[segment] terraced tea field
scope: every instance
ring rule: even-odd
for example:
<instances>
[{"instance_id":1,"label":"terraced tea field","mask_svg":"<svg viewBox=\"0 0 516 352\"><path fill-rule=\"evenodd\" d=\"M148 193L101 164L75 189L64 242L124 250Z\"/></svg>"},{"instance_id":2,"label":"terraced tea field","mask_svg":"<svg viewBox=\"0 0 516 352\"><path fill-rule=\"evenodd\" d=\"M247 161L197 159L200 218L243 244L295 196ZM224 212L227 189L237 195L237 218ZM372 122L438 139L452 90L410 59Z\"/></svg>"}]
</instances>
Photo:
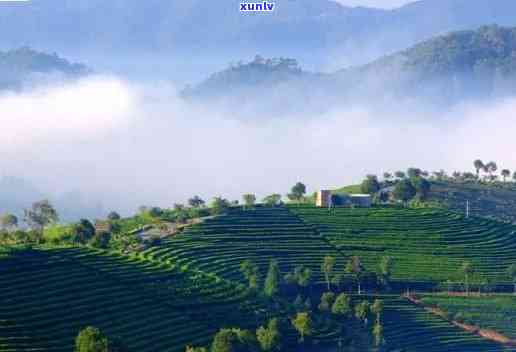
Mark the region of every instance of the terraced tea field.
<instances>
[{"instance_id":1,"label":"terraced tea field","mask_svg":"<svg viewBox=\"0 0 516 352\"><path fill-rule=\"evenodd\" d=\"M451 297L440 295L423 295L422 300L425 305L436 306L449 313L452 318L459 313L462 318L467 323L475 325L485 329L492 329L501 333L511 339L516 340L516 296L505 295L489 296Z\"/></svg>"},{"instance_id":2,"label":"terraced tea field","mask_svg":"<svg viewBox=\"0 0 516 352\"><path fill-rule=\"evenodd\" d=\"M279 208L258 207L252 210L231 209L229 213L193 226L138 255L126 256L83 248L62 248L16 251L0 251L0 351L72 351L74 338L80 329L87 325L94 325L110 336L121 338L132 351L183 351L186 344L207 345L215 332L222 326L254 328L262 322L263 306L246 292L239 265L247 258L259 264L263 278L270 260L277 259L283 274L302 264L312 268L316 284L323 282L320 265L324 256L333 255L337 260L336 271L343 272L345 264L351 255L360 255L368 270L374 271L382 255L392 256L395 261L394 279L410 285L420 282L438 282L450 279L463 280L458 270L463 260L469 260L481 275L499 283L507 283L505 268L516 259L516 239L514 226L478 218L466 219L454 213L435 209L337 209L330 214L327 209L295 206ZM388 351L441 351L480 352L511 351L511 349L464 331L397 296L382 296L386 304L383 320ZM483 319L494 327L506 322L506 334L513 334L515 313L512 303L507 310L490 310L479 304ZM321 331L313 338L331 344L339 339L334 330ZM288 346L296 346L296 334L292 330L288 334ZM476 305L467 301L473 313Z\"/></svg>"},{"instance_id":3,"label":"terraced tea field","mask_svg":"<svg viewBox=\"0 0 516 352\"><path fill-rule=\"evenodd\" d=\"M202 224L191 228L181 235L166 241L163 246L150 249L145 255L158 260L168 260L190 267L213 273L230 280L244 282L239 270L240 265L245 259L250 259L260 266L262 276L265 275L270 259L277 259L284 274L297 265L306 265L312 269L315 280L320 282L324 279L320 273L320 266L324 255L331 255L338 256L337 251L309 226L303 223L300 219L285 208L271 208L257 207L256 209L243 211L234 209L229 215L209 220ZM336 264L341 271L345 263L343 259Z\"/></svg>"},{"instance_id":4,"label":"terraced tea field","mask_svg":"<svg viewBox=\"0 0 516 352\"><path fill-rule=\"evenodd\" d=\"M337 208L330 214L327 209L320 209L312 207L290 207L291 211L297 214L308 224L315 226L320 234L345 255L356 255L360 257L368 270L375 271L382 256L391 256L395 262L393 275L395 280L406 282L442 282L447 280L462 281L463 277L459 270L462 262L466 260L471 262L478 276L500 283L508 283L509 279L505 274L506 268L516 261L516 226L480 218L465 219L462 215L438 209L408 209L386 208L360 209Z\"/></svg>"},{"instance_id":5,"label":"terraced tea field","mask_svg":"<svg viewBox=\"0 0 516 352\"><path fill-rule=\"evenodd\" d=\"M80 329L88 325L99 327L110 336L120 337L132 351L183 351L185 345L190 343L207 344L216 330L226 323L231 324L232 312L239 314L239 304L244 298L244 294L229 283L198 273L183 273L173 270L169 266L125 257L117 257L80 249L62 249L46 251L28 251L0 259L0 286L2 290L0 297L0 351L72 351L74 339ZM244 311L238 317L245 317Z\"/></svg>"},{"instance_id":6,"label":"terraced tea field","mask_svg":"<svg viewBox=\"0 0 516 352\"><path fill-rule=\"evenodd\" d=\"M505 346L501 344L487 340L479 336L466 332L443 319L427 312L422 308L410 303L405 299L394 296L382 296L381 298L385 303L384 323L385 333L385 339L389 347L388 351L403 351L410 352L414 351L457 352L466 352L479 351L484 352L507 351L516 351L516 347Z\"/></svg>"}]
</instances>

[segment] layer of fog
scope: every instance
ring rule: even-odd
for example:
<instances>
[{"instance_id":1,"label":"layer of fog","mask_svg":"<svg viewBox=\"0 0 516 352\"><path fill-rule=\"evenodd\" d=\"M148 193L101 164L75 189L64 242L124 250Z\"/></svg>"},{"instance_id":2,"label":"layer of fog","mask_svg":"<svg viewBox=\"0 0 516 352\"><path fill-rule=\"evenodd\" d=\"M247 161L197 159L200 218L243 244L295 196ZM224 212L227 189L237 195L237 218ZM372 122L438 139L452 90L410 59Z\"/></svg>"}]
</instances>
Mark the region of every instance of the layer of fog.
<instances>
[{"instance_id":1,"label":"layer of fog","mask_svg":"<svg viewBox=\"0 0 516 352\"><path fill-rule=\"evenodd\" d=\"M428 170L470 170L474 158L494 159L503 167L516 168L515 141L511 134L516 124L516 99L460 106L442 116L409 108L398 107L397 112L371 110L364 106L349 106L313 116L298 115L247 119L239 114L239 108L235 105L233 114L219 112L208 106L193 106L180 101L175 88L165 83L140 84L113 77L91 77L78 82L17 94L0 95L0 174L20 177L35 185L45 193L56 196L77 192L92 203L101 203L104 210L116 209L126 214L143 205L170 206L197 194L207 199L218 195L237 200L243 193L252 192L260 197L275 192L285 194L296 181L307 183L309 191L357 182L366 174L403 169L413 165Z\"/></svg>"}]
</instances>

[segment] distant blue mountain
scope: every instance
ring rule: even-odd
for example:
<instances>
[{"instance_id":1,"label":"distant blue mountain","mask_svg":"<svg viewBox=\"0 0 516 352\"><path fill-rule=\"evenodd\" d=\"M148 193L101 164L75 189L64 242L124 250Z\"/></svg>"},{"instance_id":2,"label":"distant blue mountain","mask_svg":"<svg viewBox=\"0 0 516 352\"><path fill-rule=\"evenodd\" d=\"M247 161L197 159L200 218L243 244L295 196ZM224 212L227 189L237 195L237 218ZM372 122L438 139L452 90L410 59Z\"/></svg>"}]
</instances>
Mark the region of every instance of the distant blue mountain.
<instances>
[{"instance_id":1,"label":"distant blue mountain","mask_svg":"<svg viewBox=\"0 0 516 352\"><path fill-rule=\"evenodd\" d=\"M209 60L211 55L230 57L256 55L297 57L301 62L337 60L346 63L364 63L375 57L400 50L427 38L454 30L471 29L487 24L516 26L516 0L423 0L392 10L385 10L360 7L350 8L329 0L276 0L276 9L273 14L240 14L238 0L209 1L203 0L173 1L167 0L128 1L124 0L33 0L25 3L0 3L0 48L11 48L25 45L44 50L55 50L59 52L99 52L103 54L116 55L127 51L152 53L157 55L165 53L197 62Z\"/></svg>"},{"instance_id":2,"label":"distant blue mountain","mask_svg":"<svg viewBox=\"0 0 516 352\"><path fill-rule=\"evenodd\" d=\"M5 52L0 52L0 89L19 89L26 83L44 80L51 78L54 82L56 78L63 79L75 78L88 74L89 70L85 65L72 63L54 54L49 54L33 50L27 47L23 47L18 49Z\"/></svg>"},{"instance_id":3,"label":"distant blue mountain","mask_svg":"<svg viewBox=\"0 0 516 352\"><path fill-rule=\"evenodd\" d=\"M317 107L326 107L339 103L363 101L369 105L373 105L384 100L397 101L404 98L415 99L421 103L428 102L442 107L468 99L488 99L516 93L516 27L511 28L492 25L483 26L478 29L453 32L424 41L407 49L378 59L368 64L340 70L330 74L316 74L301 70L294 59L265 60L259 56L249 63L237 65L216 73L192 88L185 90L185 97L205 101L230 103L231 109L239 105L241 110L245 104L253 103L255 97L260 97L258 106L263 109L267 104L273 109L290 107L284 103L296 101L297 108L305 106L310 99Z\"/></svg>"}]
</instances>

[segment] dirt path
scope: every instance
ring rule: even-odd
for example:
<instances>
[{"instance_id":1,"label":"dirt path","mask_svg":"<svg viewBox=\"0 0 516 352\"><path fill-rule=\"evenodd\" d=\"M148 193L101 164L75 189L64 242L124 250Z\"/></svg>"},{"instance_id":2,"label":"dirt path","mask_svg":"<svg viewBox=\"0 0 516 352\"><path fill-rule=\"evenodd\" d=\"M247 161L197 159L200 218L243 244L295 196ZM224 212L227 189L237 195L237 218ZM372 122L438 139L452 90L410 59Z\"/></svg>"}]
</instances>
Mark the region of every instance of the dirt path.
<instances>
[{"instance_id":1,"label":"dirt path","mask_svg":"<svg viewBox=\"0 0 516 352\"><path fill-rule=\"evenodd\" d=\"M457 321L449 319L446 313L442 310L438 308L426 306L425 304L414 295L406 295L408 294L402 296L412 303L423 308L428 312L435 315L439 316L444 319L448 321L452 324L468 332L478 335L482 337L505 345L512 346L516 346L516 340L510 338L494 330L488 329L483 329L477 326L461 323Z\"/></svg>"}]
</instances>

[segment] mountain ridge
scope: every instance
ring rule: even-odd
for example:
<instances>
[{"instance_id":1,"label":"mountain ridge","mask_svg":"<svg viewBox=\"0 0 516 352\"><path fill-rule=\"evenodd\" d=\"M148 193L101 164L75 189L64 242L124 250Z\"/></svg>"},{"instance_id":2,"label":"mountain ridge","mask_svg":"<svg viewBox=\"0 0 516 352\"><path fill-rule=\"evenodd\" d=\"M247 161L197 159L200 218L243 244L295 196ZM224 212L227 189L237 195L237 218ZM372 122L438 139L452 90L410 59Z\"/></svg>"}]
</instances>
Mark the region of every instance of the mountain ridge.
<instances>
[{"instance_id":1,"label":"mountain ridge","mask_svg":"<svg viewBox=\"0 0 516 352\"><path fill-rule=\"evenodd\" d=\"M291 84L288 89L301 92L308 85L312 85L312 91L326 92L321 95L332 100L360 101L365 97L387 97L396 99L402 97L415 97L424 101L454 104L465 99L490 97L514 93L513 83L516 78L516 27L509 28L493 25L481 27L477 29L452 32L426 40L402 51L382 57L367 64L339 70L331 74L312 73L299 69L294 81L292 76L278 75L275 80L270 78L275 72L273 68L265 64L265 58L260 62L255 60L240 66L236 70L232 67L215 74L192 89L199 96L214 98L231 96L236 90L244 88L248 90L254 87L262 89L263 85L250 80L248 76L254 67L261 65L261 72L268 77L268 90L283 84Z\"/></svg>"}]
</instances>

